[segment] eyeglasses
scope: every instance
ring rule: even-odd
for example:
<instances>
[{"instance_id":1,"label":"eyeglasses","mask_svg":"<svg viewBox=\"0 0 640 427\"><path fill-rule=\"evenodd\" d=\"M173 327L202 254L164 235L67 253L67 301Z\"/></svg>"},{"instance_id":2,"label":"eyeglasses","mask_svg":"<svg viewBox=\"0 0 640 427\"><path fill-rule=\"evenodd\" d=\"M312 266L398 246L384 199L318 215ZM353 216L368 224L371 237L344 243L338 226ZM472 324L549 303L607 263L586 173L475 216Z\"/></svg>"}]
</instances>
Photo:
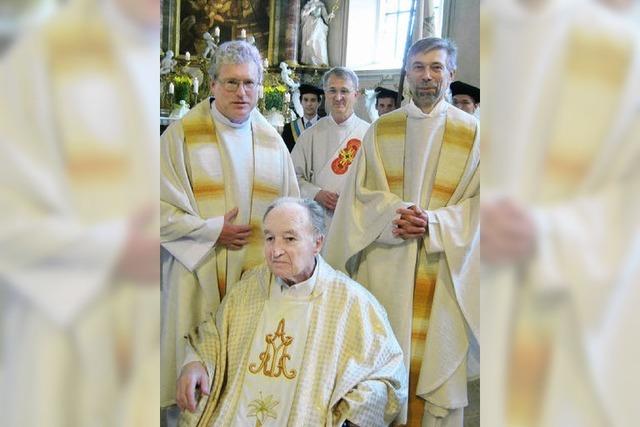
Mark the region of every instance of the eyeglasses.
<instances>
[{"instance_id":1,"label":"eyeglasses","mask_svg":"<svg viewBox=\"0 0 640 427\"><path fill-rule=\"evenodd\" d=\"M241 85L242 85L246 92L250 92L254 90L259 84L252 80L246 80L242 81L233 79L228 79L226 80L219 80L225 90L231 92L236 92Z\"/></svg>"},{"instance_id":2,"label":"eyeglasses","mask_svg":"<svg viewBox=\"0 0 640 427\"><path fill-rule=\"evenodd\" d=\"M347 88L335 89L337 88L328 88L330 89L325 89L325 93L329 95L334 96L338 94L339 93L343 96L347 96L355 91Z\"/></svg>"}]
</instances>

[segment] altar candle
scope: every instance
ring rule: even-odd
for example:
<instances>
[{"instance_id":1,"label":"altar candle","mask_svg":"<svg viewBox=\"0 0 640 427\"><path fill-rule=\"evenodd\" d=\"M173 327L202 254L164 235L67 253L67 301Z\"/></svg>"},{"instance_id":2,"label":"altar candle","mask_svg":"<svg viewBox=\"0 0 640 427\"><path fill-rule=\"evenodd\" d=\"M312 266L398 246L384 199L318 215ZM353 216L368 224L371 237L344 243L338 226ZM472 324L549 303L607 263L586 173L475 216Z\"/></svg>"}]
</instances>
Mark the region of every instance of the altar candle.
<instances>
[{"instance_id":1,"label":"altar candle","mask_svg":"<svg viewBox=\"0 0 640 427\"><path fill-rule=\"evenodd\" d=\"M173 82L170 82L169 86L168 87L168 93L170 94L174 94L174 86Z\"/></svg>"},{"instance_id":2,"label":"altar candle","mask_svg":"<svg viewBox=\"0 0 640 427\"><path fill-rule=\"evenodd\" d=\"M241 29L240 38L242 39L246 39L246 31L245 29Z\"/></svg>"},{"instance_id":3,"label":"altar candle","mask_svg":"<svg viewBox=\"0 0 640 427\"><path fill-rule=\"evenodd\" d=\"M214 35L215 37L219 37L220 35L220 29L217 25L214 29Z\"/></svg>"},{"instance_id":4,"label":"altar candle","mask_svg":"<svg viewBox=\"0 0 640 427\"><path fill-rule=\"evenodd\" d=\"M193 81L193 89L194 93L198 93L199 86L199 82L197 76Z\"/></svg>"},{"instance_id":5,"label":"altar candle","mask_svg":"<svg viewBox=\"0 0 640 427\"><path fill-rule=\"evenodd\" d=\"M190 52L187 51L185 54L185 57L186 61L190 61Z\"/></svg>"}]
</instances>

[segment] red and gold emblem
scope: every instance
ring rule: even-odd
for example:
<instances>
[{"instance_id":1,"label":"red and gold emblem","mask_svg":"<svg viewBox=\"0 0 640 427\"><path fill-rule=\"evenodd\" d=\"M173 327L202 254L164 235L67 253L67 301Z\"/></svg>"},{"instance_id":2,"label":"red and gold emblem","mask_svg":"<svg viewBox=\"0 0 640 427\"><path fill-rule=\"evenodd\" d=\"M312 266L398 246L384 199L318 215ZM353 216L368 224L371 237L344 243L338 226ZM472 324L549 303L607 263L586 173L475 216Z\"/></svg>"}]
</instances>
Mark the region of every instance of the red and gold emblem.
<instances>
[{"instance_id":1,"label":"red and gold emblem","mask_svg":"<svg viewBox=\"0 0 640 427\"><path fill-rule=\"evenodd\" d=\"M337 158L332 161L331 166L332 169L335 174L340 175L344 174L347 172L350 165L355 158L356 154L359 149L361 145L361 141L355 138L348 141L345 148L341 150L338 154Z\"/></svg>"}]
</instances>

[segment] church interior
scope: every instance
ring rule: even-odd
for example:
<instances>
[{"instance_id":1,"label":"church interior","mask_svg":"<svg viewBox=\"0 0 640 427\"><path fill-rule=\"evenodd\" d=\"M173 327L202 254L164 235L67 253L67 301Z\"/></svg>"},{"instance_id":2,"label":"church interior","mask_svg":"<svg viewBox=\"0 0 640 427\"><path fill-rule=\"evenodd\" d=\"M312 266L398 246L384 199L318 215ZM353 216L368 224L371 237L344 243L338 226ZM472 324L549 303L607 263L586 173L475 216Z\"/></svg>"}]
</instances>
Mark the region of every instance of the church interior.
<instances>
[{"instance_id":1,"label":"church interior","mask_svg":"<svg viewBox=\"0 0 640 427\"><path fill-rule=\"evenodd\" d=\"M162 17L161 58L167 66L161 72L161 130L180 115L180 100L191 106L208 96L209 77L207 71L215 47L226 41L243 39L255 44L261 54L265 68L263 90L258 108L281 133L284 125L302 114L295 91L295 85L306 84L321 87L322 75L332 67L341 66L354 70L360 80L359 95L355 108L356 115L370 123L379 116L375 108L376 94L382 88L397 92L401 88L402 62L406 50L413 41L430 35L454 40L458 48L458 68L455 78L477 87L480 83L479 56L479 19L480 1L438 0L399 0L395 1L333 0L311 2L303 0L230 0L213 2L205 0L162 0ZM305 49L313 49L313 43L322 44L322 56L305 56ZM319 116L327 113L321 104ZM405 88L402 99L409 100Z\"/></svg>"},{"instance_id":2,"label":"church interior","mask_svg":"<svg viewBox=\"0 0 640 427\"><path fill-rule=\"evenodd\" d=\"M639 324L640 242L640 167L640 100L640 0L7 0L0 7L0 150L4 161L0 173L0 377L0 412L6 425L36 426L114 425L167 425L159 408L162 322L169 303L160 300L164 268L158 261L168 242L186 252L183 236L164 238L160 214L162 158L180 159L181 149L166 151L168 135L194 107L211 96L209 69L216 50L225 42L244 39L259 50L263 71L257 109L281 136L303 116L302 87L322 91L323 74L336 66L353 70L359 79L354 114L368 125L381 120L376 98L383 92L395 97L395 108L412 106L403 61L412 43L431 36L449 39L458 47L455 80L478 91L477 105L467 122L478 123L472 182L474 188L474 269L452 271L471 275L479 333L472 349L482 353L482 417L486 425L544 426L549 425L637 425L636 383L640 380L640 347L628 334ZM461 370L468 397L458 426L480 426L480 379ZM400 268L386 259L378 264L396 275ZM323 95L318 111L320 118L331 113ZM457 108L453 84L443 97ZM452 304L451 312L460 315L462 305ZM471 335L471 329L460 328L459 336ZM236 79L234 91L248 84ZM479 88L485 93L481 115ZM448 218L465 222L472 215ZM196 274L186 270L185 277L195 280Z\"/></svg>"}]
</instances>

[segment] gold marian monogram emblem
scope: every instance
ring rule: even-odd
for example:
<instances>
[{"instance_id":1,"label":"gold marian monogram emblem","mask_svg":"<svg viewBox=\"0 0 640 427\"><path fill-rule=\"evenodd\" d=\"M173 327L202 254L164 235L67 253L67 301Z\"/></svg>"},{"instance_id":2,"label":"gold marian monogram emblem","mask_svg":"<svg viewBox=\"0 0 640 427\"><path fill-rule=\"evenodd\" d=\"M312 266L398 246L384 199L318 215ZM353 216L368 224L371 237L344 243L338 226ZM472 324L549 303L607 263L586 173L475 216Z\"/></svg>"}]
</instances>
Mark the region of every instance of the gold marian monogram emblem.
<instances>
[{"instance_id":1,"label":"gold marian monogram emblem","mask_svg":"<svg viewBox=\"0 0 640 427\"><path fill-rule=\"evenodd\" d=\"M281 375L288 379L292 379L296 377L296 370L287 371L286 365L286 361L292 359L286 350L293 341L293 337L285 335L285 320L281 319L276 330L275 334L269 334L265 336L266 346L265 351L261 352L259 356L260 361L260 365L256 367L256 363L249 363L249 372L256 374L261 371L266 377L278 377Z\"/></svg>"}]
</instances>

